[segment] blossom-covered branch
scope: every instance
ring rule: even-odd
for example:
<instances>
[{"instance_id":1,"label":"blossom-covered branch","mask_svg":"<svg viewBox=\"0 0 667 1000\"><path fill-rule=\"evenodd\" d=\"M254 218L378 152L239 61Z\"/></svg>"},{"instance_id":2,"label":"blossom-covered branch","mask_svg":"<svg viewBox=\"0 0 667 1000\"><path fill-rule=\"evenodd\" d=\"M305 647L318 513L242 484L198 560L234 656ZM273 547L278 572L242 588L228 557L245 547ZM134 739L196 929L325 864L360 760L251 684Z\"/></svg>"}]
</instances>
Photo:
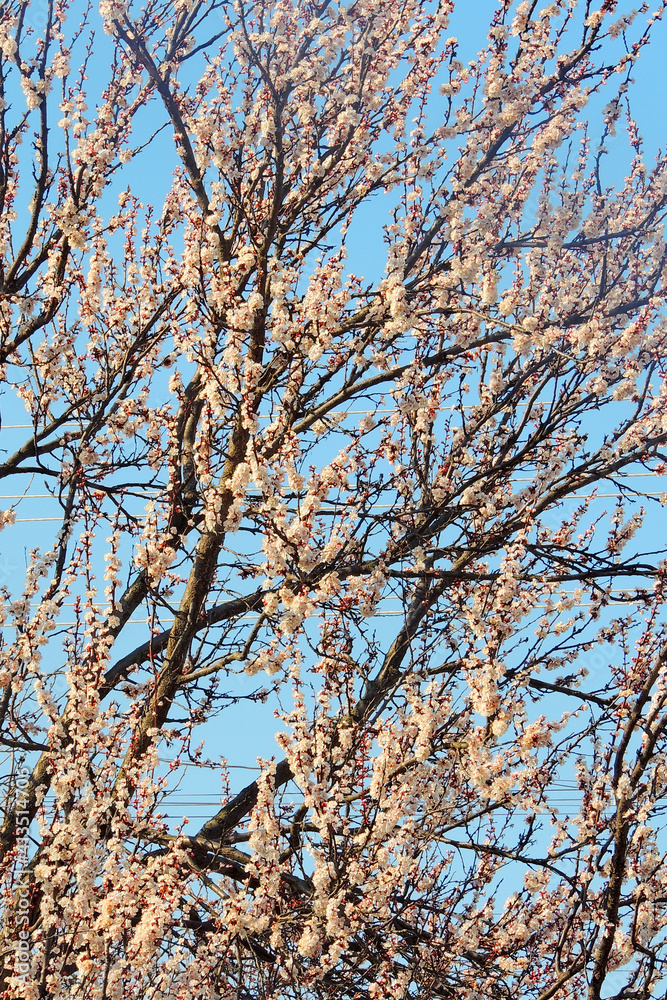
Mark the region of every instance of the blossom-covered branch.
<instances>
[{"instance_id":1,"label":"blossom-covered branch","mask_svg":"<svg viewBox=\"0 0 667 1000\"><path fill-rule=\"evenodd\" d=\"M7 3L0 10L0 342L3 552L13 553L0 592L0 746L8 752L0 844L0 997L81 1000L492 998L619 1000L659 995L667 961L665 551L661 528L667 441L667 324L665 313L667 158L648 158L632 114L633 80L650 54L666 3L500 1L474 45L454 36L461 8L452 1L188 0Z\"/></svg>"}]
</instances>

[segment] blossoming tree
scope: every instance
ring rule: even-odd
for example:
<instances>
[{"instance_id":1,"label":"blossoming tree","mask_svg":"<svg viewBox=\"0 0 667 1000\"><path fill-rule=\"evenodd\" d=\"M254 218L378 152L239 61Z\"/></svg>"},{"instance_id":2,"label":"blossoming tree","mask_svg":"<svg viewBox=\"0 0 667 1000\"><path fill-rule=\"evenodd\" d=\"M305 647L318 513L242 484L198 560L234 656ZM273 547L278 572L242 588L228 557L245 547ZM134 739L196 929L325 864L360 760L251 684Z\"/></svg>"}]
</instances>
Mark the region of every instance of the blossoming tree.
<instances>
[{"instance_id":1,"label":"blossoming tree","mask_svg":"<svg viewBox=\"0 0 667 1000\"><path fill-rule=\"evenodd\" d=\"M655 529L667 433L665 282L666 158L647 165L628 101L633 74L666 4L653 0L635 11L614 0L499 1L478 53L462 53L448 26L454 0L235 0L105 0L96 8L6 0L0 11L0 347L3 420L4 544L22 545L22 518L39 492L47 520L34 533L24 575L5 580L0 611L1 743L10 761L0 836L2 997L97 1000L251 998L641 998L664 990L667 877L664 830L667 731L664 532ZM169 803L181 777L220 798L201 824L169 822ZM241 726L255 741L250 784L228 767ZM557 812L556 790L570 781L572 808Z\"/></svg>"}]
</instances>

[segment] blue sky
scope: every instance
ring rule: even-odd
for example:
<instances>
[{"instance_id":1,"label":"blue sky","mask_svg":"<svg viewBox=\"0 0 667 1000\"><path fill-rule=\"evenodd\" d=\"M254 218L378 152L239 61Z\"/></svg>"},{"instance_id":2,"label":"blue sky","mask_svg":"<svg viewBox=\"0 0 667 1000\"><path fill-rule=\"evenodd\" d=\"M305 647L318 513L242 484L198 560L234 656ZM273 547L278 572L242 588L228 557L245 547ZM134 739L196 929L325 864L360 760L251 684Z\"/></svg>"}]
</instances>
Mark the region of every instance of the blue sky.
<instances>
[{"instance_id":1,"label":"blue sky","mask_svg":"<svg viewBox=\"0 0 667 1000\"><path fill-rule=\"evenodd\" d=\"M644 53L635 71L636 84L631 95L633 113L644 136L646 159L650 163L659 146L664 145L666 125L664 53L667 49L667 23L656 25L654 43ZM268 757L276 751L272 736L278 727L271 702L264 705L253 704L249 711L243 705L229 710L224 715L225 733L222 737L212 728L210 754L224 753L232 766L253 766L257 755ZM52 516L57 517L56 502L41 499L45 491L36 477L19 512L20 524L0 537L0 582L11 584L22 577L28 549L36 545L48 546L51 542ZM382 228L387 218L387 201L379 197L371 202L351 232L349 243L349 268L371 279L379 276L384 268ZM172 138L167 132L138 158L136 165L124 175L123 185L129 180L135 192L143 201L159 203L171 177L163 161L174 159ZM459 37L459 57L466 63L484 45L486 28L495 6L488 0L465 2L459 1L448 32ZM10 450L14 441L23 440L22 433L11 430L11 425L25 423L25 410L6 392L1 401L3 425L0 446ZM629 160L626 143L621 133L617 141L618 153L609 154L606 169L610 183L623 180ZM190 768L184 780L189 794L204 792L213 794L211 778L207 772L196 773ZM98 82L96 71L109 51L110 40L101 35L90 68L92 89ZM129 628L129 637L141 643L145 637L145 628L138 624ZM34 6L34 23L38 25L41 6ZM232 772L232 782L238 787L242 780ZM4 492L14 496L17 491L11 486ZM11 501L6 497L0 504L5 508ZM146 114L146 123L154 112L149 108ZM597 109L605 102L600 98Z\"/></svg>"}]
</instances>

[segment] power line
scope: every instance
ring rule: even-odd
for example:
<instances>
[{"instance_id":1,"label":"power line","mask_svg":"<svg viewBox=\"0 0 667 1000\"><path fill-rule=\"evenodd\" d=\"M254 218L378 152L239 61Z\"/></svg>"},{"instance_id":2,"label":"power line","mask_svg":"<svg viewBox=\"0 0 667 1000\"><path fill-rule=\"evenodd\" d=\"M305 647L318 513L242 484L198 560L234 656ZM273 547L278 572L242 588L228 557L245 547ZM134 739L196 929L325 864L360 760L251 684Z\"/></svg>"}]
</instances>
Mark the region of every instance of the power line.
<instances>
[{"instance_id":1,"label":"power line","mask_svg":"<svg viewBox=\"0 0 667 1000\"><path fill-rule=\"evenodd\" d=\"M398 406L388 407L380 407L340 410L333 410L325 415L325 419L338 418L350 416L366 416L394 414L405 415L410 415L413 409L419 409L419 407L406 407L404 411ZM449 412L454 413L464 410L472 410L490 404L479 402L473 403L458 403L439 407L439 413ZM513 408L534 408L551 405L548 400L534 402L522 400L511 403ZM35 430L35 423L28 423L2 424L2 430ZM80 427L86 424L87 420L68 420L58 425L58 429L65 427ZM643 400L647 403L663 401L663 396L649 395ZM273 420L274 415L266 413L258 413L257 418L261 420ZM234 412L230 410L230 416L235 416ZM48 429L46 424L43 429Z\"/></svg>"},{"instance_id":2,"label":"power line","mask_svg":"<svg viewBox=\"0 0 667 1000\"><path fill-rule=\"evenodd\" d=\"M526 614L525 618L533 611L556 611L561 614L565 614L580 609L600 608L600 602L575 602L567 608L561 609L542 603L533 604ZM173 617L154 619L150 618L140 619L129 619L124 625L133 625L150 626L156 624L163 626L171 625L177 620ZM645 604L646 596L626 599L611 599L604 607L640 605ZM376 611L363 619L368 622L380 617L393 618L405 618L405 611ZM84 620L60 621L54 618L54 625L56 630L88 624ZM246 615L230 620L231 625L237 625L242 622L255 622L259 619L260 615ZM0 630L16 628L10 623L4 623L0 625ZM102 621L97 624L103 625Z\"/></svg>"}]
</instances>

